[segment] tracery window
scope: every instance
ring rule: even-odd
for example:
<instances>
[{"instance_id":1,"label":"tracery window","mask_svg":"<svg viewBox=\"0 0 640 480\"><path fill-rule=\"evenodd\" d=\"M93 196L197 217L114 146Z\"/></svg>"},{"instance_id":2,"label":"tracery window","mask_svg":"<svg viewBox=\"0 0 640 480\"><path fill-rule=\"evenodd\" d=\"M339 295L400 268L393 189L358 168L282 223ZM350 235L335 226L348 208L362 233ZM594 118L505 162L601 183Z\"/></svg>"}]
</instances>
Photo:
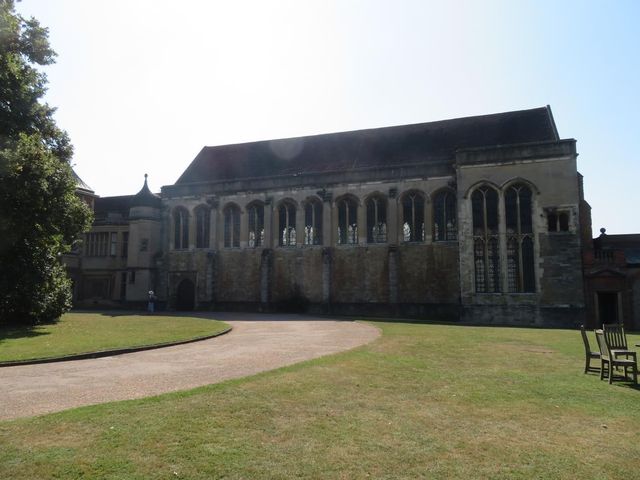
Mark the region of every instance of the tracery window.
<instances>
[{"instance_id":1,"label":"tracery window","mask_svg":"<svg viewBox=\"0 0 640 480\"><path fill-rule=\"evenodd\" d=\"M174 249L187 249L189 246L189 215L185 208L177 208L174 212Z\"/></svg>"},{"instance_id":2,"label":"tracery window","mask_svg":"<svg viewBox=\"0 0 640 480\"><path fill-rule=\"evenodd\" d=\"M347 197L337 201L338 215L338 244L345 245L358 244L358 238L357 204L353 198Z\"/></svg>"},{"instance_id":3,"label":"tracery window","mask_svg":"<svg viewBox=\"0 0 640 480\"><path fill-rule=\"evenodd\" d=\"M258 203L254 203L247 209L248 217L248 228L249 232L248 245L252 248L259 247L264 245L264 205Z\"/></svg>"},{"instance_id":4,"label":"tracery window","mask_svg":"<svg viewBox=\"0 0 640 480\"><path fill-rule=\"evenodd\" d=\"M200 206L195 210L196 226L196 248L209 248L210 244L210 209L204 206Z\"/></svg>"},{"instance_id":5,"label":"tracery window","mask_svg":"<svg viewBox=\"0 0 640 480\"><path fill-rule=\"evenodd\" d=\"M229 248L240 247L240 209L235 205L229 205L224 210L224 247Z\"/></svg>"},{"instance_id":6,"label":"tracery window","mask_svg":"<svg viewBox=\"0 0 640 480\"><path fill-rule=\"evenodd\" d=\"M304 245L318 245L322 244L322 203L315 199L308 201L305 205L305 216Z\"/></svg>"},{"instance_id":7,"label":"tracery window","mask_svg":"<svg viewBox=\"0 0 640 480\"><path fill-rule=\"evenodd\" d=\"M296 207L292 203L284 202L279 206L279 238L280 246L296 246Z\"/></svg>"},{"instance_id":8,"label":"tracery window","mask_svg":"<svg viewBox=\"0 0 640 480\"><path fill-rule=\"evenodd\" d=\"M455 193L445 189L436 195L433 203L434 207L434 241L453 241L457 240L457 226L456 203Z\"/></svg>"},{"instance_id":9,"label":"tracery window","mask_svg":"<svg viewBox=\"0 0 640 480\"><path fill-rule=\"evenodd\" d=\"M420 194L416 192L412 192L404 195L402 202L403 214L403 240L406 242L423 242L425 238L424 207L424 197Z\"/></svg>"},{"instance_id":10,"label":"tracery window","mask_svg":"<svg viewBox=\"0 0 640 480\"><path fill-rule=\"evenodd\" d=\"M487 186L482 186L474 191L471 198L472 204L474 255L475 281L476 293L497 293L501 291L500 282L500 270L498 216L498 192L492 188Z\"/></svg>"},{"instance_id":11,"label":"tracery window","mask_svg":"<svg viewBox=\"0 0 640 480\"><path fill-rule=\"evenodd\" d=\"M386 198L374 196L368 199L366 203L367 221L367 243L386 243L387 239L387 219Z\"/></svg>"},{"instance_id":12,"label":"tracery window","mask_svg":"<svg viewBox=\"0 0 640 480\"><path fill-rule=\"evenodd\" d=\"M513 293L524 292L535 292L534 257L534 252L532 218L532 192L525 184L514 184L505 191L505 206L507 245L507 281L508 291Z\"/></svg>"}]
</instances>

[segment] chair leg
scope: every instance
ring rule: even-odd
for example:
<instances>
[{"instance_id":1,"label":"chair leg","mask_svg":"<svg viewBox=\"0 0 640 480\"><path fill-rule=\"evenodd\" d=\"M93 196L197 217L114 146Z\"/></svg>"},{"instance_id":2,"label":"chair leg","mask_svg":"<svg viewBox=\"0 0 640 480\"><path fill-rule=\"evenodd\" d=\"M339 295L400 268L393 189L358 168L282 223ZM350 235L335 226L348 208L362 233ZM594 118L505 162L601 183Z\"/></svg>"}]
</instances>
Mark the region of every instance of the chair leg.
<instances>
[{"instance_id":1,"label":"chair leg","mask_svg":"<svg viewBox=\"0 0 640 480\"><path fill-rule=\"evenodd\" d=\"M604 379L604 375L605 361L603 360L601 360L600 373L600 380L602 380Z\"/></svg>"},{"instance_id":2,"label":"chair leg","mask_svg":"<svg viewBox=\"0 0 640 480\"><path fill-rule=\"evenodd\" d=\"M584 373L587 374L590 366L590 356L587 355L586 357L585 364L585 368Z\"/></svg>"},{"instance_id":3,"label":"chair leg","mask_svg":"<svg viewBox=\"0 0 640 480\"><path fill-rule=\"evenodd\" d=\"M613 363L610 361L608 362L609 366L608 370L609 378L608 377L609 384L612 384L613 380Z\"/></svg>"}]
</instances>

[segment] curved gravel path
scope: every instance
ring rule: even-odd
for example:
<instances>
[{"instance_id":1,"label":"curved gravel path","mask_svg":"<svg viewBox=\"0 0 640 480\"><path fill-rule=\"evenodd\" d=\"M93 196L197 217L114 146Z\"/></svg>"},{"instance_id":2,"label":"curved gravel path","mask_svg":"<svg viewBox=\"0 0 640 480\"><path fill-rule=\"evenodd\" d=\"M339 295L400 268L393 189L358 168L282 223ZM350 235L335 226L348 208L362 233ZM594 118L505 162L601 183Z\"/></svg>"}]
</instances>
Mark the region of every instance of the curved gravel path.
<instances>
[{"instance_id":1,"label":"curved gravel path","mask_svg":"<svg viewBox=\"0 0 640 480\"><path fill-rule=\"evenodd\" d=\"M58 411L80 406L119 400L139 398L216 383L229 379L245 376L349 349L371 342L381 334L374 326L349 321L331 320L307 316L224 313L216 313L209 316L229 323L234 329L229 333L209 340L183 345L102 358L44 364L0 368L0 419L13 419Z\"/></svg>"}]
</instances>

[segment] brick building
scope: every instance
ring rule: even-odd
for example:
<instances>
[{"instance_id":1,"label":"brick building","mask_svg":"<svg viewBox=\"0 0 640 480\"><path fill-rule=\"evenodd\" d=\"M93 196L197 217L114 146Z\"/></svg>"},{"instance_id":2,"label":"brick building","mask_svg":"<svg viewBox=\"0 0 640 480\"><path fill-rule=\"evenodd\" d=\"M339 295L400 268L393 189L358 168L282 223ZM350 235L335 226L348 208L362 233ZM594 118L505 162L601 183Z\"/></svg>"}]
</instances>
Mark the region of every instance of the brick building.
<instances>
[{"instance_id":1,"label":"brick building","mask_svg":"<svg viewBox=\"0 0 640 480\"><path fill-rule=\"evenodd\" d=\"M581 257L588 212L577 170L575 139L560 139L549 107L534 109L427 123L203 148L175 184L162 187L160 195L151 194L146 183L137 195L95 199L96 222L84 241L76 300L79 305L143 304L152 289L168 309L305 309L318 312L411 316L490 323L570 325L583 320L585 307Z\"/></svg>"},{"instance_id":2,"label":"brick building","mask_svg":"<svg viewBox=\"0 0 640 480\"><path fill-rule=\"evenodd\" d=\"M603 227L600 236L584 249L585 295L587 310L587 326L594 328L598 327L604 323L624 323L626 328L630 330L640 330L640 234L608 235Z\"/></svg>"}]
</instances>

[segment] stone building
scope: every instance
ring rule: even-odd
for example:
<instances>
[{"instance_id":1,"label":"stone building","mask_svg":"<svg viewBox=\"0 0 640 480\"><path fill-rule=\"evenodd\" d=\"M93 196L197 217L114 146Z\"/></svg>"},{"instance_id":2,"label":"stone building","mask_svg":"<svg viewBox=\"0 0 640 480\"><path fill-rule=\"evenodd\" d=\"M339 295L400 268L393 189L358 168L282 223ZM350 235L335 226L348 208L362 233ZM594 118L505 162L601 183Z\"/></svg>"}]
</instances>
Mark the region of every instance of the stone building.
<instances>
[{"instance_id":1,"label":"stone building","mask_svg":"<svg viewBox=\"0 0 640 480\"><path fill-rule=\"evenodd\" d=\"M586 293L585 297L587 309L587 326L594 328L598 327L604 323L623 323L628 330L640 330L640 234L608 235L603 227L600 236L584 249L585 289Z\"/></svg>"},{"instance_id":2,"label":"stone building","mask_svg":"<svg viewBox=\"0 0 640 480\"><path fill-rule=\"evenodd\" d=\"M146 184L136 196L95 198L96 222L84 241L77 302L81 305L132 304L145 302L149 289L154 291L167 309L249 309L253 310L296 309L344 314L412 316L491 323L570 325L582 320L585 308L582 269L582 242L587 235L580 220L589 216L577 169L575 140L560 138L549 106L535 109L418 124L203 148L175 184L162 187L160 195L151 194Z\"/></svg>"}]
</instances>

